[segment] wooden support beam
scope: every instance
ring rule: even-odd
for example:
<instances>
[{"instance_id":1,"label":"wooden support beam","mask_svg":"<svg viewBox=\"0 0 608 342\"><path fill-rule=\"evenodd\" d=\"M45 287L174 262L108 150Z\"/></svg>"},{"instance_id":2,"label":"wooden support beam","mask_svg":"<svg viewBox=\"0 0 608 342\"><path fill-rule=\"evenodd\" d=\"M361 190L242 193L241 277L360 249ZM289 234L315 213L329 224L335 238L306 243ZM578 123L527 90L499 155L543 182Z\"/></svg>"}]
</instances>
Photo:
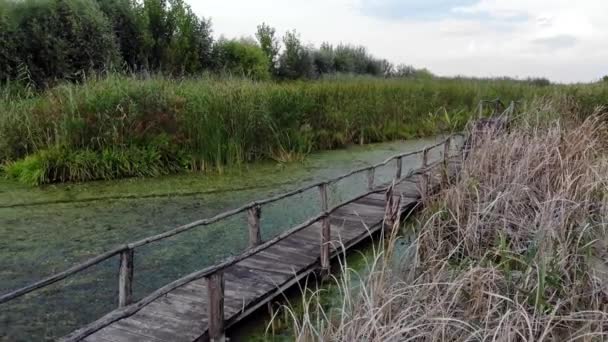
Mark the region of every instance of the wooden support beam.
<instances>
[{"instance_id":1,"label":"wooden support beam","mask_svg":"<svg viewBox=\"0 0 608 342\"><path fill-rule=\"evenodd\" d=\"M330 220L329 216L322 219L321 240L320 244L321 252L321 273L324 278L330 273L330 251L331 231Z\"/></svg>"},{"instance_id":2,"label":"wooden support beam","mask_svg":"<svg viewBox=\"0 0 608 342\"><path fill-rule=\"evenodd\" d=\"M451 138L449 137L448 137L445 142L444 146L443 157L443 170L442 174L443 174L442 180L443 186L445 186L449 185L449 155Z\"/></svg>"},{"instance_id":3,"label":"wooden support beam","mask_svg":"<svg viewBox=\"0 0 608 342\"><path fill-rule=\"evenodd\" d=\"M369 168L367 172L367 183L368 190L372 190L374 186L375 170L375 168Z\"/></svg>"},{"instance_id":4,"label":"wooden support beam","mask_svg":"<svg viewBox=\"0 0 608 342\"><path fill-rule=\"evenodd\" d=\"M395 209L393 193L394 191L394 184L387 189L385 196L386 201L385 202L384 226L385 237L390 237L395 223L395 215L394 211Z\"/></svg>"},{"instance_id":5,"label":"wooden support beam","mask_svg":"<svg viewBox=\"0 0 608 342\"><path fill-rule=\"evenodd\" d=\"M396 160L397 167L395 177L396 180L398 180L402 177L403 159L402 157L398 157Z\"/></svg>"},{"instance_id":6,"label":"wooden support beam","mask_svg":"<svg viewBox=\"0 0 608 342\"><path fill-rule=\"evenodd\" d=\"M330 249L331 229L329 216L327 216L322 219L322 226L320 240L320 252L321 272L321 276L325 277L329 275L330 269ZM324 183L319 186L320 199L321 205L321 209L323 212L327 212L329 204L328 203L328 183Z\"/></svg>"},{"instance_id":7,"label":"wooden support beam","mask_svg":"<svg viewBox=\"0 0 608 342\"><path fill-rule=\"evenodd\" d=\"M423 204L427 202L429 192L430 180L430 176L428 171L426 171L421 174L420 195L421 200Z\"/></svg>"},{"instance_id":8,"label":"wooden support beam","mask_svg":"<svg viewBox=\"0 0 608 342\"><path fill-rule=\"evenodd\" d=\"M428 165L428 157L429 149L427 148L425 148L422 155L422 167L423 169L427 167Z\"/></svg>"},{"instance_id":9,"label":"wooden support beam","mask_svg":"<svg viewBox=\"0 0 608 342\"><path fill-rule=\"evenodd\" d=\"M124 307L132 303L133 299L133 292L132 288L134 269L134 249L128 249L121 252L120 255L119 274L118 281L118 308Z\"/></svg>"},{"instance_id":10,"label":"wooden support beam","mask_svg":"<svg viewBox=\"0 0 608 342\"><path fill-rule=\"evenodd\" d=\"M211 342L225 342L224 301L224 285L225 287L223 272L219 271L212 274L207 277L208 295L208 328L209 338Z\"/></svg>"},{"instance_id":11,"label":"wooden support beam","mask_svg":"<svg viewBox=\"0 0 608 342\"><path fill-rule=\"evenodd\" d=\"M261 236L260 222L261 216L261 205L254 205L248 210L248 214L247 218L249 231L249 247L252 248L256 247L260 245L262 241Z\"/></svg>"},{"instance_id":12,"label":"wooden support beam","mask_svg":"<svg viewBox=\"0 0 608 342\"><path fill-rule=\"evenodd\" d=\"M320 198L320 207L322 212L326 212L327 211L329 207L328 200L328 185L327 183L323 183L318 186Z\"/></svg>"}]
</instances>

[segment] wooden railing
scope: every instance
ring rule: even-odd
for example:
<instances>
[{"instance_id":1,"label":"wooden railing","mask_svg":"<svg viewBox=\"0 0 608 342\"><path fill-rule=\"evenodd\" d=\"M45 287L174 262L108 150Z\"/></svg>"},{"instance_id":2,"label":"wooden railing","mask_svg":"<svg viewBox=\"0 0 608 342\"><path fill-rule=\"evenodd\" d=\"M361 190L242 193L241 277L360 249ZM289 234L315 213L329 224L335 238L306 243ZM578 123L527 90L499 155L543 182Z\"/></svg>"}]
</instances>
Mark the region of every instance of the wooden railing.
<instances>
[{"instance_id":1,"label":"wooden railing","mask_svg":"<svg viewBox=\"0 0 608 342\"><path fill-rule=\"evenodd\" d=\"M175 228L160 234L155 235L130 243L121 245L63 271L1 296L0 304L2 304L68 278L115 256L119 256L118 299L118 308L92 324L76 331L64 338L65 341L77 341L102 327L135 313L148 304L174 289L197 279L206 278L208 283L208 331L211 339L220 339L224 332L224 316L223 312L224 284L223 270L232 265L321 220L322 229L320 244L320 268L322 273L328 273L330 265L330 227L329 216L343 204L329 208L328 193L328 186L351 176L365 172L367 173L367 192L349 201L351 201L376 193L383 192L387 188L375 188L376 169L396 160L394 179L402 179L403 159L407 157L422 154L422 167L426 168L429 164L428 154L433 149L443 145L443 161L444 177L443 181L447 181L448 159L451 140L453 136L462 136L462 134L455 134L438 143L417 151L395 155L377 164L357 169L334 178L325 181L312 184L262 200L255 201L235 209L227 211L213 217L192 222ZM204 227L234 216L247 211L247 218L249 237L249 248L241 254L172 282L158 289L136 303L133 303L134 260L136 249L200 227ZM267 241L262 242L260 221L263 206L296 195L318 187L321 209L321 213ZM429 183L428 174L422 173L423 186L425 190ZM513 112L516 103L512 102L505 112ZM489 101L498 108L500 100ZM480 102L481 113L484 102ZM427 191L422 191L423 197Z\"/></svg>"}]
</instances>

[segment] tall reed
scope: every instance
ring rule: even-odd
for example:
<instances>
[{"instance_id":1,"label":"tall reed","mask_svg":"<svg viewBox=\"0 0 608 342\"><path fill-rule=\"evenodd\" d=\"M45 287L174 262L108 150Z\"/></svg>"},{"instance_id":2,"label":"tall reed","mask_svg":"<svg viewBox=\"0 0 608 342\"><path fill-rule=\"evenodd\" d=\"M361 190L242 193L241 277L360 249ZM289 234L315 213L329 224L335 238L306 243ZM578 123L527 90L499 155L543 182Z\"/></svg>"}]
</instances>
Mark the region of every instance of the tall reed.
<instances>
[{"instance_id":1,"label":"tall reed","mask_svg":"<svg viewBox=\"0 0 608 342\"><path fill-rule=\"evenodd\" d=\"M563 121L553 110L569 111L564 106L538 101L538 107L519 119L510 132L481 134L476 140L457 180L429 199L418 217L420 224L407 250L391 260L382 256L393 251L383 250L375 254L369 271L358 286L352 286L349 271L335 282L341 293L337 304L330 309L322 303L319 290L303 296L306 303L302 312L291 311L295 341L558 341L592 341L608 339L608 269L604 261L608 253L607 233L608 223L608 165L606 140L608 132L605 115L595 115L582 122L570 113ZM550 122L537 120L548 115L557 120Z\"/></svg>"},{"instance_id":2,"label":"tall reed","mask_svg":"<svg viewBox=\"0 0 608 342\"><path fill-rule=\"evenodd\" d=\"M606 87L537 87L524 82L480 80L421 79L401 80L369 78L337 78L324 80L278 83L208 77L178 80L159 77L144 79L115 75L89 80L82 84L64 84L37 95L26 92L6 91L0 102L0 163L4 163L7 173L34 184L75 180L104 179L190 170L206 170L263 159L289 160L315 150L336 148L347 144L376 142L436 134L441 131L461 129L481 99L500 97L505 101L546 97L574 97L581 107L588 107L606 97ZM138 172L123 172L125 162L121 156L127 157ZM99 163L112 163L110 172L95 169ZM91 162L78 162L84 157ZM37 165L29 174L22 174Z\"/></svg>"}]
</instances>

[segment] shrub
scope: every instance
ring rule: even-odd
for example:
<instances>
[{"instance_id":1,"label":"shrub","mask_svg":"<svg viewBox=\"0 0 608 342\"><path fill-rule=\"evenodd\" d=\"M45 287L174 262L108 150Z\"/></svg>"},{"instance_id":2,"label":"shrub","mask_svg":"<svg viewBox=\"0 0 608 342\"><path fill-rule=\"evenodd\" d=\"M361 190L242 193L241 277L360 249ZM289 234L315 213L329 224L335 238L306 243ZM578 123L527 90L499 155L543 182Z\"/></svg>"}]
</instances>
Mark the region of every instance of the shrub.
<instances>
[{"instance_id":1,"label":"shrub","mask_svg":"<svg viewBox=\"0 0 608 342\"><path fill-rule=\"evenodd\" d=\"M217 42L214 48L219 69L222 71L238 76L243 76L257 80L268 80L271 75L268 57L262 48L252 41L242 39L240 40L221 40Z\"/></svg>"}]
</instances>

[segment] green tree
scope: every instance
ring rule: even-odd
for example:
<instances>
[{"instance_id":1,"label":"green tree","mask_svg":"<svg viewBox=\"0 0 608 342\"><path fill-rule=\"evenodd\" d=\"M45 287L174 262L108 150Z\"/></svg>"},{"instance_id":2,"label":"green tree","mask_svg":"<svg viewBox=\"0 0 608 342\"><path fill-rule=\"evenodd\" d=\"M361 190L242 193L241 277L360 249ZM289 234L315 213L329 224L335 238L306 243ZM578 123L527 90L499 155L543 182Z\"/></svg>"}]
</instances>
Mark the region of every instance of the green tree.
<instances>
[{"instance_id":1,"label":"green tree","mask_svg":"<svg viewBox=\"0 0 608 342\"><path fill-rule=\"evenodd\" d=\"M152 44L147 55L150 66L153 70L167 71L175 74L196 73L209 65L213 41L210 21L197 17L188 5L182 0L144 0L143 10Z\"/></svg>"},{"instance_id":2,"label":"green tree","mask_svg":"<svg viewBox=\"0 0 608 342\"><path fill-rule=\"evenodd\" d=\"M18 45L14 38L15 38L14 30L9 21L8 13L9 11L7 2L0 1L0 82L14 78L16 74L19 63L18 56L16 55L17 45Z\"/></svg>"},{"instance_id":3,"label":"green tree","mask_svg":"<svg viewBox=\"0 0 608 342\"><path fill-rule=\"evenodd\" d=\"M148 32L148 28L142 14L143 9L139 3L133 0L97 0L99 6L110 22L112 26L120 52L122 60L130 70L139 70L147 68L147 58L146 54L151 43L151 39Z\"/></svg>"},{"instance_id":4,"label":"green tree","mask_svg":"<svg viewBox=\"0 0 608 342\"><path fill-rule=\"evenodd\" d=\"M288 31L283 39L284 50L279 59L279 65L278 74L280 78L289 79L294 79L309 78L313 76L314 72L314 68L311 51L302 44L299 36L295 30L293 31Z\"/></svg>"},{"instance_id":5,"label":"green tree","mask_svg":"<svg viewBox=\"0 0 608 342\"><path fill-rule=\"evenodd\" d=\"M80 79L89 71L97 71L113 67L119 55L115 39L110 24L99 8L96 2L84 0L51 0L46 2L38 1L15 2L10 15L15 24L15 41L19 42L16 53L19 57L19 62L26 67L36 84L43 85L58 79L69 79L76 80Z\"/></svg>"},{"instance_id":6,"label":"green tree","mask_svg":"<svg viewBox=\"0 0 608 342\"><path fill-rule=\"evenodd\" d=\"M269 63L266 55L262 48L254 41L244 40L232 40L220 39L216 44L214 49L217 60L219 70L233 75L237 75L259 80L266 80L270 78Z\"/></svg>"},{"instance_id":7,"label":"green tree","mask_svg":"<svg viewBox=\"0 0 608 342\"><path fill-rule=\"evenodd\" d=\"M268 25L263 23L257 27L256 37L259 44L265 54L269 64L271 74L276 74L276 67L278 60L278 56L280 48L280 44L279 40L276 36L276 30Z\"/></svg>"},{"instance_id":8,"label":"green tree","mask_svg":"<svg viewBox=\"0 0 608 342\"><path fill-rule=\"evenodd\" d=\"M313 53L313 62L315 70L318 75L331 74L336 72L335 65L335 54L334 49L332 45L328 43L322 43L320 48Z\"/></svg>"}]
</instances>

